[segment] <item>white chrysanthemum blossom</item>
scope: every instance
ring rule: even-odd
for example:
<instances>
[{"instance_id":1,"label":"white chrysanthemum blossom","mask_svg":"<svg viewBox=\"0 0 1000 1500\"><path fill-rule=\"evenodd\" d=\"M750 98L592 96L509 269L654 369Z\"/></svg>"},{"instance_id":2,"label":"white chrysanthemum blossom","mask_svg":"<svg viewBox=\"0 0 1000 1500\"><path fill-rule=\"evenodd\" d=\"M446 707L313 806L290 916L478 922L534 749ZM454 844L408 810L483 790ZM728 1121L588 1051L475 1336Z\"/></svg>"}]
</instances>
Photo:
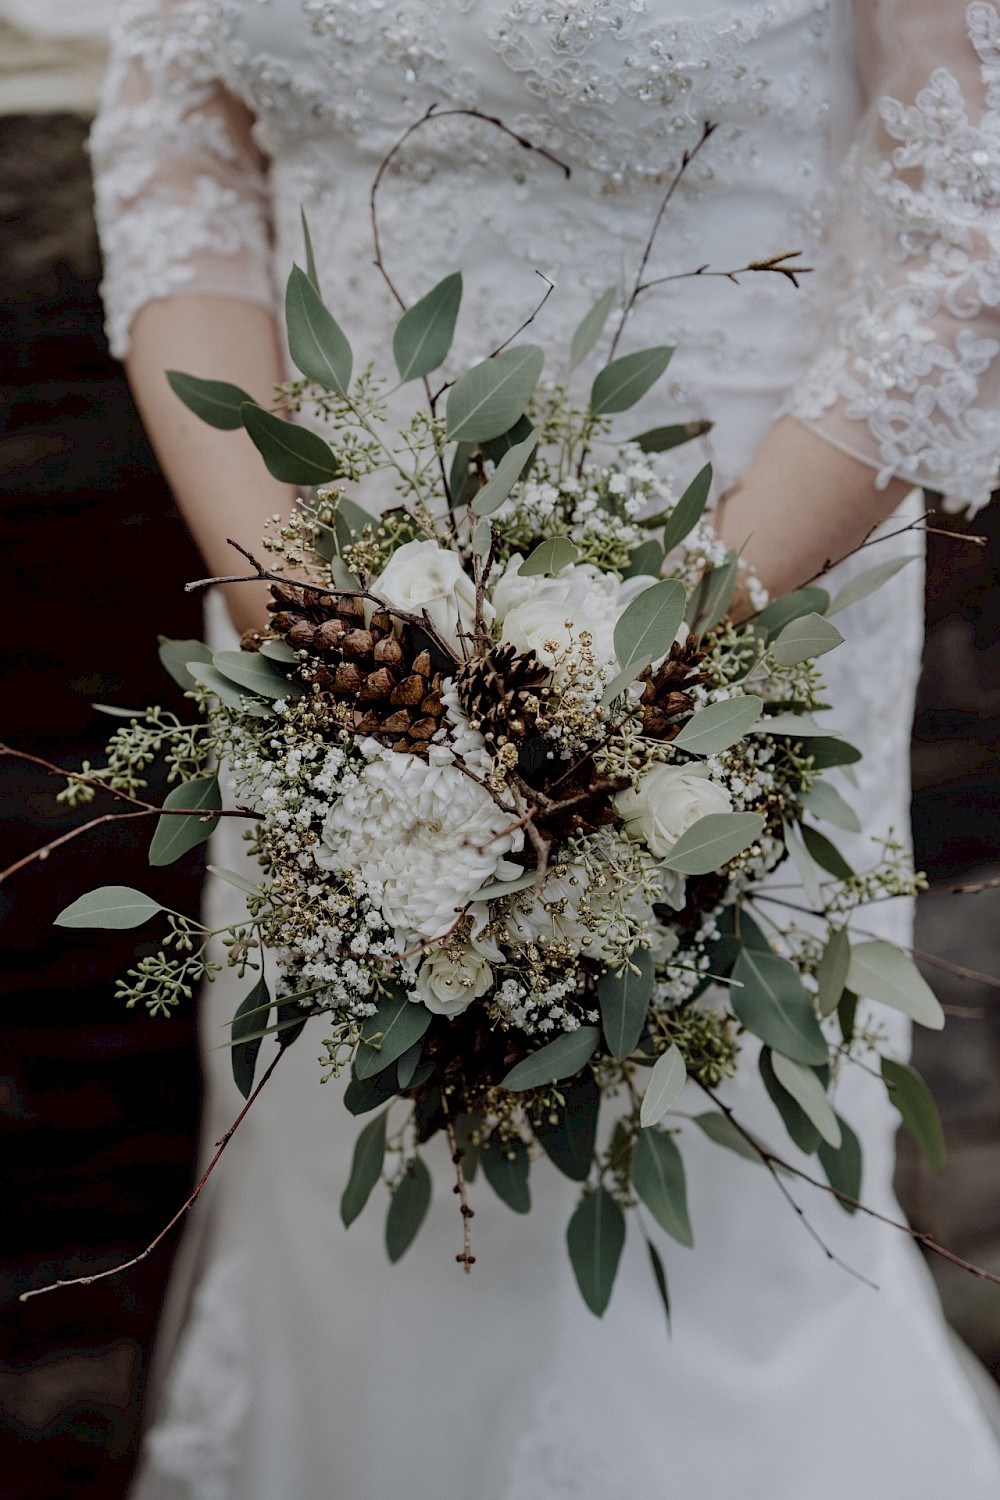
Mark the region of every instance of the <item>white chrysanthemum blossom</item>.
<instances>
[{"instance_id":1,"label":"white chrysanthemum blossom","mask_svg":"<svg viewBox=\"0 0 1000 1500\"><path fill-rule=\"evenodd\" d=\"M360 746L369 759L366 768L329 810L315 854L316 864L328 871L353 871L402 941L439 939L449 932L461 912L484 884L496 879L513 879L522 869L504 856L523 848L523 830L508 831L512 819L495 802L490 793L454 765L449 751L432 747L429 761L388 750L372 740Z\"/></svg>"},{"instance_id":2,"label":"white chrysanthemum blossom","mask_svg":"<svg viewBox=\"0 0 1000 1500\"><path fill-rule=\"evenodd\" d=\"M394 552L383 570L371 583L370 592L391 607L419 616L426 614L442 638L453 641L459 631L468 633L474 628L476 613L476 591L474 582L465 571L458 556L433 540L407 542ZM487 625L492 624L493 610L484 600L483 618Z\"/></svg>"}]
</instances>

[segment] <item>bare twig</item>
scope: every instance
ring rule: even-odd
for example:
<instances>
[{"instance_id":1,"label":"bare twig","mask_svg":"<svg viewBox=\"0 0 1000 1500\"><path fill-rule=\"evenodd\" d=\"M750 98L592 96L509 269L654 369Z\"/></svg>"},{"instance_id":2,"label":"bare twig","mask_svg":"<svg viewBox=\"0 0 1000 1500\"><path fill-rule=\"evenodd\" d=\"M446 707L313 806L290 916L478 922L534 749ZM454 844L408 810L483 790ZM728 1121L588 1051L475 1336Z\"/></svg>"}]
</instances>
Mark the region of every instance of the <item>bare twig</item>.
<instances>
[{"instance_id":1,"label":"bare twig","mask_svg":"<svg viewBox=\"0 0 1000 1500\"><path fill-rule=\"evenodd\" d=\"M705 121L701 136L694 146L685 150L678 168L667 189L656 215L643 252L632 291L625 303L609 352L609 360L614 357L629 315L643 287L643 278L659 231L667 209L689 167L717 127L715 123Z\"/></svg>"},{"instance_id":2,"label":"bare twig","mask_svg":"<svg viewBox=\"0 0 1000 1500\"><path fill-rule=\"evenodd\" d=\"M787 1172L813 1187L829 1194L866 1216L906 1234L924 1249L977 1278L1000 1286L1000 1276L959 1256L939 1243L930 1235L874 1209L843 1191L806 1173L761 1145L738 1121L730 1107L725 1104L709 1086L700 1084L703 1090L726 1116L740 1135L753 1149L762 1162L777 1170Z\"/></svg>"},{"instance_id":3,"label":"bare twig","mask_svg":"<svg viewBox=\"0 0 1000 1500\"><path fill-rule=\"evenodd\" d=\"M456 1256L456 1261L462 1265L465 1273L469 1274L476 1258L471 1253L471 1236L470 1221L474 1216L474 1212L468 1203L465 1178L462 1163L464 1153L458 1144L453 1120L447 1098L448 1088L444 1083L440 1091L441 1102L452 1159L456 1172L456 1182L453 1192L460 1197L460 1210L463 1222L463 1252Z\"/></svg>"},{"instance_id":4,"label":"bare twig","mask_svg":"<svg viewBox=\"0 0 1000 1500\"><path fill-rule=\"evenodd\" d=\"M151 1242L137 1255L106 1270L72 1278L59 1280L20 1294L19 1301L23 1303L38 1296L63 1288L74 1286L87 1286L125 1271L143 1262L156 1248L195 1203L236 1131L268 1081L283 1053L283 1048L275 1056L233 1123L216 1144L217 1149L199 1181L183 1205Z\"/></svg>"},{"instance_id":5,"label":"bare twig","mask_svg":"<svg viewBox=\"0 0 1000 1500\"><path fill-rule=\"evenodd\" d=\"M665 275L643 283L637 289L637 294L665 284L688 279L724 278L740 286L739 275L766 272L779 274L787 278L797 289L799 285L798 277L814 270L811 266L785 264L795 260L803 252L790 251L763 260L753 261L734 269L726 270L713 269L706 263L693 270Z\"/></svg>"}]
</instances>

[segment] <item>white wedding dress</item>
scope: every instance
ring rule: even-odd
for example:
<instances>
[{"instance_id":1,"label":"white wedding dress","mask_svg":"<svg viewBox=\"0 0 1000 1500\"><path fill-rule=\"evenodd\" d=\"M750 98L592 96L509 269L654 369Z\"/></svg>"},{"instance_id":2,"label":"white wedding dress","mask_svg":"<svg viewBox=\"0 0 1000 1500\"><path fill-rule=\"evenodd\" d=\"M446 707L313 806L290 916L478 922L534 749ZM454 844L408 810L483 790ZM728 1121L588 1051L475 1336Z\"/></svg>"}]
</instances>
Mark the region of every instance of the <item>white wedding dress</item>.
<instances>
[{"instance_id":1,"label":"white wedding dress","mask_svg":"<svg viewBox=\"0 0 1000 1500\"><path fill-rule=\"evenodd\" d=\"M361 356L385 361L395 310L374 265L367 195L380 159L429 105L483 110L572 166L572 176L466 114L431 121L413 135L380 190L386 267L409 301L457 266L467 275L455 357L480 358L528 316L548 275L557 287L530 333L558 358L576 322L606 286L630 284L664 188L707 118L719 123L675 195L646 279L707 264L721 270L792 249L817 268L799 292L775 274L673 283L640 299L622 348L677 344L669 376L620 432L706 415L716 423L703 448L678 450L678 470L712 457L724 484L733 480L783 407L888 477L898 473L973 507L985 502L997 476L1000 265L1000 13L993 0L880 0L818 1L812 0L143 0L123 0L93 144L111 340L121 354L134 312L151 297L218 293L272 304L293 259L302 259L299 207L309 215L323 291ZM531 1169L535 1211L521 1220L475 1182L474 1274L459 1274L460 1226L444 1142L431 1143L436 1198L424 1229L400 1266L386 1263L379 1196L347 1232L337 1211L359 1125L341 1106L338 1085L318 1086L323 1021L312 1021L276 1072L190 1217L162 1329L158 1389L133 1500L705 1500L997 1500L999 1449L943 1323L924 1265L906 1235L843 1211L825 1194L791 1185L822 1237L878 1291L827 1260L762 1171L683 1127L696 1249L663 1245L675 1314L669 1338L640 1241L631 1240L604 1320L586 1312L572 1279L562 1236L578 1190L542 1161ZM840 728L866 749L853 797L865 831L849 851L871 863L875 835L908 829L907 742L921 636L920 563L842 617L850 643L826 660ZM891 1215L894 1115L876 1078L849 1068L838 1087L838 1107L865 1142L864 1200ZM229 1075L225 1027L246 985L222 980L205 997L206 1151L242 1104ZM749 1055L729 1095L746 1123L777 1143L784 1135ZM903 901L867 913L864 924L905 941L911 913ZM865 555L865 564L920 546L912 533ZM234 892L212 882L208 909L222 922Z\"/></svg>"}]
</instances>

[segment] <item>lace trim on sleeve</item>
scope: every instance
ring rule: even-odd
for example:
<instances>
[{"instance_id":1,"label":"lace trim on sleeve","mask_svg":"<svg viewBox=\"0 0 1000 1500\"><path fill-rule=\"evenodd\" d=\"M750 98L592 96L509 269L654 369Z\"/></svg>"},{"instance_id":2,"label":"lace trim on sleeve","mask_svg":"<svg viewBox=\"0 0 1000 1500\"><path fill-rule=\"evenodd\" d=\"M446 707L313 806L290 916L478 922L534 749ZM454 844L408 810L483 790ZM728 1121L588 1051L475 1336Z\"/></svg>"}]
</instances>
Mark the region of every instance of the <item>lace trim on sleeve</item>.
<instances>
[{"instance_id":1,"label":"lace trim on sleeve","mask_svg":"<svg viewBox=\"0 0 1000 1500\"><path fill-rule=\"evenodd\" d=\"M202 0L121 0L112 34L109 65L90 142L94 171L97 219L104 257L103 293L111 352L120 358L127 352L129 329L136 313L147 302L179 292L225 295L274 306L270 269L270 232L266 172L252 140L250 114L223 86Z\"/></svg>"},{"instance_id":2,"label":"lace trim on sleeve","mask_svg":"<svg viewBox=\"0 0 1000 1500\"><path fill-rule=\"evenodd\" d=\"M953 71L939 66L910 106L884 95L876 107L884 135L898 144L882 153L856 145L844 167L851 210L858 220L856 247L845 231L854 266L851 289L839 309L836 341L813 364L789 401L791 413L834 444L876 466L880 488L896 475L946 495L951 508L981 508L997 485L1000 456L1000 80L1000 14L995 3L978 0L965 13L967 36L976 54L966 71L972 86L964 89ZM977 122L971 96L981 83L984 107Z\"/></svg>"}]
</instances>

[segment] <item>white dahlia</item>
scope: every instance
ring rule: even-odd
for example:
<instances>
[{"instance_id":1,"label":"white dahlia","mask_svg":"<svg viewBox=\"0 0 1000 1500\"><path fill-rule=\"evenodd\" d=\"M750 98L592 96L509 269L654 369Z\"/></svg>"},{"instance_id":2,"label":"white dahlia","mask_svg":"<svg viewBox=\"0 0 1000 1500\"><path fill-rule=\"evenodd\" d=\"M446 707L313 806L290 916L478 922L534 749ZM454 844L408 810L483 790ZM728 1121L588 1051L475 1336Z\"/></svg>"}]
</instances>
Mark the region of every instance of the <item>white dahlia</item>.
<instances>
[{"instance_id":1,"label":"white dahlia","mask_svg":"<svg viewBox=\"0 0 1000 1500\"><path fill-rule=\"evenodd\" d=\"M327 814L315 860L326 871L355 871L371 899L403 942L441 938L454 926L457 916L486 882L519 876L521 868L504 857L523 847L523 831L505 832L512 820L483 788L454 766L447 751L432 749L430 760L391 751L369 740L362 747L371 758L354 785L348 788Z\"/></svg>"}]
</instances>

